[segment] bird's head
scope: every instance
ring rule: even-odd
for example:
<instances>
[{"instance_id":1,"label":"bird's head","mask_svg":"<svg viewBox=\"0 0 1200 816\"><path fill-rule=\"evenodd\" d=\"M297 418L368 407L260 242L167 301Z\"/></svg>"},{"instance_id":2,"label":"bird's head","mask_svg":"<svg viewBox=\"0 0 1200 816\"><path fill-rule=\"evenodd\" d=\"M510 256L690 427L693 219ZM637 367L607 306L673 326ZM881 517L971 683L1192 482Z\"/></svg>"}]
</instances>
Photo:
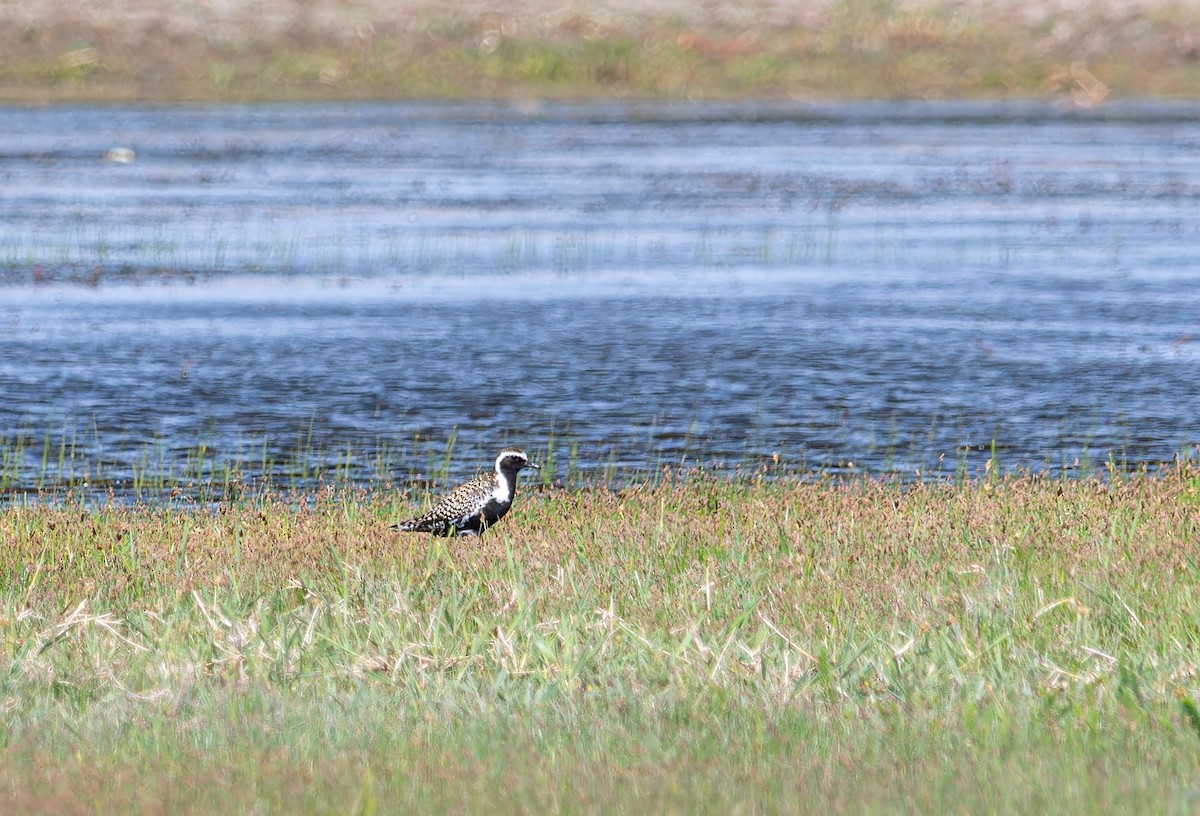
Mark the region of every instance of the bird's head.
<instances>
[{"instance_id":1,"label":"bird's head","mask_svg":"<svg viewBox=\"0 0 1200 816\"><path fill-rule=\"evenodd\" d=\"M496 472L518 473L521 469L528 467L535 469L540 469L539 465L532 463L524 451L516 448L506 448L498 454L495 465Z\"/></svg>"}]
</instances>

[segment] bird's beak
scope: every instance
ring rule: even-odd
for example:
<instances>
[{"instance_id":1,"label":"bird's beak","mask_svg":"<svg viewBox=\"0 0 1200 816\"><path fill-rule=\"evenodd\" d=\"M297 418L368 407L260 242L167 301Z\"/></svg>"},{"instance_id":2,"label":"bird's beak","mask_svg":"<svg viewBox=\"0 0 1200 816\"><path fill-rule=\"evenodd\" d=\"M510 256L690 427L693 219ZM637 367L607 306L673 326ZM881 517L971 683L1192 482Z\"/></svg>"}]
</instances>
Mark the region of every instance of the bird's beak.
<instances>
[{"instance_id":1,"label":"bird's beak","mask_svg":"<svg viewBox=\"0 0 1200 816\"><path fill-rule=\"evenodd\" d=\"M536 470L540 470L541 466L537 464L530 462L527 465L527 466Z\"/></svg>"}]
</instances>

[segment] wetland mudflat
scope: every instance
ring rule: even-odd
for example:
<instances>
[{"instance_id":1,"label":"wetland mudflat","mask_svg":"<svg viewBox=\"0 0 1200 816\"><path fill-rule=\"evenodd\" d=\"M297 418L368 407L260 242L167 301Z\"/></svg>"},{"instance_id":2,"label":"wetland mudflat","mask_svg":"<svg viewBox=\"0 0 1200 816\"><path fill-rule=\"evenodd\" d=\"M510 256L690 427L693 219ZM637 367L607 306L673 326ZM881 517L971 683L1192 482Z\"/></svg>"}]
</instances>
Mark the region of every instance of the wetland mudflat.
<instances>
[{"instance_id":1,"label":"wetland mudflat","mask_svg":"<svg viewBox=\"0 0 1200 816\"><path fill-rule=\"evenodd\" d=\"M472 462L500 442L519 441L586 476L687 462L722 467L778 456L797 467L908 473L981 469L995 439L1004 466L1056 470L1113 458L1125 467L1167 461L1198 443L1194 406L1200 403L1200 218L1200 149L1194 105L1129 104L1083 113L1036 105L579 105L520 111L496 105L359 104L355 105L5 109L0 112L0 343L0 436L9 488L74 479L98 461L106 479L126 484L137 469L181 473L202 443L212 459L251 476L286 462L301 477L341 464L354 479L412 467L406 453L457 435L455 461Z\"/></svg>"}]
</instances>

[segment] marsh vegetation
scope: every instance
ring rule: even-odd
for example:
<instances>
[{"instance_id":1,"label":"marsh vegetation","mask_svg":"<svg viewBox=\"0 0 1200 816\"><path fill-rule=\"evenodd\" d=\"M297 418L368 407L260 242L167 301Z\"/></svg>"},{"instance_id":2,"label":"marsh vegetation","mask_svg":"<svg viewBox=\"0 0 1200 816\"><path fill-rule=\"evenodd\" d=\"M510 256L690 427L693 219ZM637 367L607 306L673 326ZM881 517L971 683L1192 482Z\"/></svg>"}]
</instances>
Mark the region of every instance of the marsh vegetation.
<instances>
[{"instance_id":1,"label":"marsh vegetation","mask_svg":"<svg viewBox=\"0 0 1200 816\"><path fill-rule=\"evenodd\" d=\"M0 514L0 642L4 651L0 800L6 809L133 813L404 809L586 812L752 810L1047 812L1188 812L1197 794L1200 474L1186 464L1160 476L1098 480L992 476L960 484L825 479L726 480L679 472L627 490L528 491L503 525L481 540L398 536L386 527L422 496L329 489L312 494L263 493L209 509L71 505L8 508Z\"/></svg>"}]
</instances>

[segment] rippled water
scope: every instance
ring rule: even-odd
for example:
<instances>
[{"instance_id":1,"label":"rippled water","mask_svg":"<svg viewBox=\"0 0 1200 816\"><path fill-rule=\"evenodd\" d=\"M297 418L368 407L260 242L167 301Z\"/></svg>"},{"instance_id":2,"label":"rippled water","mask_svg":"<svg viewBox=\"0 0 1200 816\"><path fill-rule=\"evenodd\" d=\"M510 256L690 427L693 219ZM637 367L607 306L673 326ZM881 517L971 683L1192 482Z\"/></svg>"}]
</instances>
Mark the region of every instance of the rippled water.
<instances>
[{"instance_id":1,"label":"rippled water","mask_svg":"<svg viewBox=\"0 0 1200 816\"><path fill-rule=\"evenodd\" d=\"M977 474L995 442L1002 466L1054 470L1113 458L1125 467L1169 461L1200 443L1200 108L1128 104L1080 114L1031 105L673 106L569 106L520 111L494 106L363 104L354 106L0 109L0 448L9 490L99 474L126 486L139 471L180 476L203 444L211 461L255 477L306 479L317 468L341 465L355 478L425 475L457 431L451 476L470 473L502 444L517 442L584 477L687 462L725 468L775 457L795 468ZM113 147L133 150L131 164L104 159Z\"/></svg>"}]
</instances>

